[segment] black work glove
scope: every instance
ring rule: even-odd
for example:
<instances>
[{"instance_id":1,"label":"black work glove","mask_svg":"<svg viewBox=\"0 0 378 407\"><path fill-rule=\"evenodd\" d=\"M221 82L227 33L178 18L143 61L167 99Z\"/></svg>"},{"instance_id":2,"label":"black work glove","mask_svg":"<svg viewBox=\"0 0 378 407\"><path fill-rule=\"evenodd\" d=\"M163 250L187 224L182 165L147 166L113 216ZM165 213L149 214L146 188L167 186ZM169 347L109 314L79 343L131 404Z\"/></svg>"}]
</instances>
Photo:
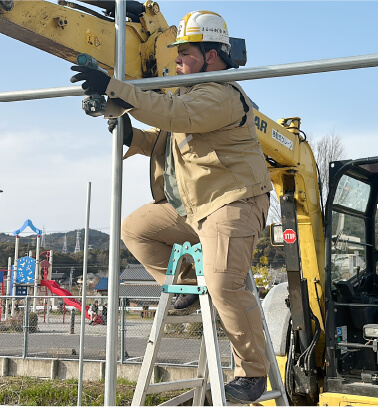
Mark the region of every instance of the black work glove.
<instances>
[{"instance_id":1,"label":"black work glove","mask_svg":"<svg viewBox=\"0 0 378 407\"><path fill-rule=\"evenodd\" d=\"M107 87L111 78L105 73L97 69L95 69L85 66L75 65L70 68L74 71L80 72L70 78L71 83L75 83L81 81L85 81L82 85L85 94L88 95L95 94L104 95Z\"/></svg>"},{"instance_id":2,"label":"black work glove","mask_svg":"<svg viewBox=\"0 0 378 407\"><path fill-rule=\"evenodd\" d=\"M123 121L123 129L124 127L123 136L123 144L129 147L130 147L132 141L133 135L133 130L131 122L129 115L126 112L121 118ZM108 130L113 134L113 130L117 127L118 119L109 119L108 122Z\"/></svg>"}]
</instances>

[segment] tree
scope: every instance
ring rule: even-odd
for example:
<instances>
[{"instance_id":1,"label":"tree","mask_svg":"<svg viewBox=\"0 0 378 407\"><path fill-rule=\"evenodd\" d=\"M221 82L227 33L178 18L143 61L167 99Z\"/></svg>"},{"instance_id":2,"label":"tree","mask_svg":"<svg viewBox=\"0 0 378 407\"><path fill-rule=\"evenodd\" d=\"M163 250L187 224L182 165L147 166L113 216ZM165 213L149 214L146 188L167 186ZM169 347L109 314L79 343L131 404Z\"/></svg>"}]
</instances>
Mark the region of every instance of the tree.
<instances>
[{"instance_id":1,"label":"tree","mask_svg":"<svg viewBox=\"0 0 378 407\"><path fill-rule=\"evenodd\" d=\"M319 174L318 174L321 187L320 192L325 205L329 190L329 164L333 161L339 160L345 157L345 152L343 144L342 146L342 141L340 137L333 132L331 134L327 134L320 139L312 141L313 140L309 140L309 143L313 151L315 160L317 164Z\"/></svg>"},{"instance_id":2,"label":"tree","mask_svg":"<svg viewBox=\"0 0 378 407\"><path fill-rule=\"evenodd\" d=\"M256 286L258 287L262 287L266 288L268 287L270 282L269 280L268 259L268 258L264 256L260 256L259 262L256 266L252 266L252 269Z\"/></svg>"},{"instance_id":3,"label":"tree","mask_svg":"<svg viewBox=\"0 0 378 407\"><path fill-rule=\"evenodd\" d=\"M331 134L327 134L320 139L312 139L308 136L308 141L313 153L318 169L318 175L321 187L320 193L324 203L325 204L329 189L329 166L330 162L342 159L345 157L345 152L341 137L340 137L333 132ZM270 207L267 224L274 223L281 223L281 210L279 200L274 190L272 191L270 201Z\"/></svg>"}]
</instances>

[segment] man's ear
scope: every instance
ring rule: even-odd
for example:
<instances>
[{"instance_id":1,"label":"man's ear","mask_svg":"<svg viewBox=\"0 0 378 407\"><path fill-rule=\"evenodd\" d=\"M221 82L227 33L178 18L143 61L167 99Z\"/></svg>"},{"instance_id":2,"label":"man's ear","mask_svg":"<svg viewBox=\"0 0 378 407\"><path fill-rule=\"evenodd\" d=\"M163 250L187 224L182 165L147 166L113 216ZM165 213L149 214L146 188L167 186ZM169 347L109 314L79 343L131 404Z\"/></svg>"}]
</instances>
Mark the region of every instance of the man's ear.
<instances>
[{"instance_id":1,"label":"man's ear","mask_svg":"<svg viewBox=\"0 0 378 407\"><path fill-rule=\"evenodd\" d=\"M212 49L206 53L206 60L207 64L212 64L216 62L218 55L217 51L214 49Z\"/></svg>"}]
</instances>

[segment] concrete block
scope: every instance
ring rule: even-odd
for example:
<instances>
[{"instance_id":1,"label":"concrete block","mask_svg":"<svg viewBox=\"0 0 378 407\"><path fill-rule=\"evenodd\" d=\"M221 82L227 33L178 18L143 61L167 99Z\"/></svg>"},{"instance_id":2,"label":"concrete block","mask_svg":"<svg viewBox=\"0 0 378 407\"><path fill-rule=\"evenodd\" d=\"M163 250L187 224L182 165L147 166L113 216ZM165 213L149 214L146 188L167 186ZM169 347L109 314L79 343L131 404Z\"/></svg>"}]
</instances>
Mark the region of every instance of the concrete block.
<instances>
[{"instance_id":1,"label":"concrete block","mask_svg":"<svg viewBox=\"0 0 378 407\"><path fill-rule=\"evenodd\" d=\"M57 378L62 380L71 379L78 379L78 361L74 361L60 360L58 366L56 377Z\"/></svg>"},{"instance_id":2,"label":"concrete block","mask_svg":"<svg viewBox=\"0 0 378 407\"><path fill-rule=\"evenodd\" d=\"M8 376L8 370L9 358L5 357L4 357L2 358L1 359L1 377Z\"/></svg>"},{"instance_id":3,"label":"concrete block","mask_svg":"<svg viewBox=\"0 0 378 407\"><path fill-rule=\"evenodd\" d=\"M52 359L51 362L51 370L50 377L51 379L55 379L57 377L58 373L59 360L57 359Z\"/></svg>"},{"instance_id":4,"label":"concrete block","mask_svg":"<svg viewBox=\"0 0 378 407\"><path fill-rule=\"evenodd\" d=\"M140 364L117 364L117 376L124 379L134 382L136 382L139 376L139 374L141 366Z\"/></svg>"},{"instance_id":5,"label":"concrete block","mask_svg":"<svg viewBox=\"0 0 378 407\"><path fill-rule=\"evenodd\" d=\"M40 360L36 359L6 358L1 358L1 371L2 375L15 376L26 376L66 380L69 379L78 379L79 367L79 360L68 360L56 359L52 360L46 359ZM154 382L181 380L196 377L197 367L161 366L154 366L153 379ZM90 381L104 380L105 376L105 361L92 361L90 362L84 362L83 371L83 380ZM123 364L117 363L117 377L126 379L132 382L137 382L141 368L141 364ZM227 382L233 379L233 371L230 369L223 369L223 373L224 381Z\"/></svg>"},{"instance_id":6,"label":"concrete block","mask_svg":"<svg viewBox=\"0 0 378 407\"><path fill-rule=\"evenodd\" d=\"M50 378L51 372L51 360L25 359L9 359L8 368L8 375L13 376L24 376L46 378Z\"/></svg>"},{"instance_id":7,"label":"concrete block","mask_svg":"<svg viewBox=\"0 0 378 407\"><path fill-rule=\"evenodd\" d=\"M101 361L99 364L99 380L105 380L105 369L106 365L105 362Z\"/></svg>"}]
</instances>

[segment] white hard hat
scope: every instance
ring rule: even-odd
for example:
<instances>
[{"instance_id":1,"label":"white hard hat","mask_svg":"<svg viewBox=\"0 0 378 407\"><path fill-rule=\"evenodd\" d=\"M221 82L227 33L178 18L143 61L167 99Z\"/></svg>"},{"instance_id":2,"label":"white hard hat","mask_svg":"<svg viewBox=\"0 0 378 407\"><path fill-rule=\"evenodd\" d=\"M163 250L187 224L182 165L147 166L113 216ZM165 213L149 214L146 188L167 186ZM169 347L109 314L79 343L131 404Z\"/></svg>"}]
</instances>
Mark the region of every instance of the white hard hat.
<instances>
[{"instance_id":1,"label":"white hard hat","mask_svg":"<svg viewBox=\"0 0 378 407\"><path fill-rule=\"evenodd\" d=\"M193 42L217 42L230 46L227 26L225 21L219 14L209 11L200 10L202 11L194 11L185 15L181 20L178 29L176 41L168 46L171 47L184 43Z\"/></svg>"},{"instance_id":2,"label":"white hard hat","mask_svg":"<svg viewBox=\"0 0 378 407\"><path fill-rule=\"evenodd\" d=\"M227 63L228 67L238 68L238 65L230 59L231 49L227 25L224 19L218 14L212 11L200 10L187 13L181 20L178 29L176 40L175 42L168 45L168 47L172 47L187 43L204 43L208 42L219 43L220 45L218 52L222 59Z\"/></svg>"}]
</instances>

